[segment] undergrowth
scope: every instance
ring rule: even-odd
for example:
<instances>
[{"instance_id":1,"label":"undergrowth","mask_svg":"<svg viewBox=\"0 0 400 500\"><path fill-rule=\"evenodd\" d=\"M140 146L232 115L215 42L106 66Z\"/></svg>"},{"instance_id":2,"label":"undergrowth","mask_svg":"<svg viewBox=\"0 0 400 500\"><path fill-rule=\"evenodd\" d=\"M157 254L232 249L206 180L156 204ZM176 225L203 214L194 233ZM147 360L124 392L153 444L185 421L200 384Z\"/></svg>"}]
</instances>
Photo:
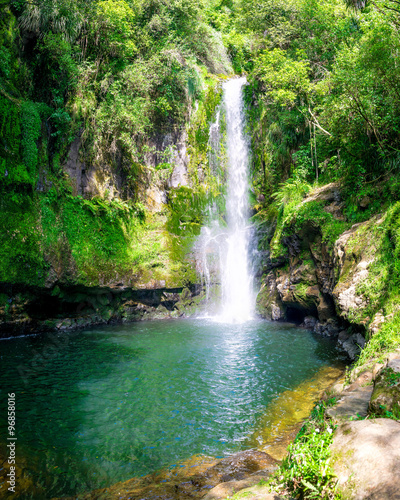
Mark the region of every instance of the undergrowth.
<instances>
[{"instance_id":1,"label":"undergrowth","mask_svg":"<svg viewBox=\"0 0 400 500\"><path fill-rule=\"evenodd\" d=\"M0 251L0 281L36 286L41 286L56 279L70 283L91 286L103 285L110 282L135 283L152 280L162 280L173 286L183 282L191 282L194 278L187 264L172 257L171 248L165 228L166 214L148 214L140 203L94 198L90 200L71 194L67 188L59 186L44 193L27 196L23 193L3 192L0 201L0 236L3 242Z\"/></svg>"},{"instance_id":2,"label":"undergrowth","mask_svg":"<svg viewBox=\"0 0 400 500\"><path fill-rule=\"evenodd\" d=\"M295 440L288 448L288 454L275 474L270 484L271 490L303 499L327 499L331 500L340 498L336 492L336 480L330 462L330 445L333 440L333 433L335 428L325 415L326 408L336 403L336 397L325 402L321 401L314 408L309 419L302 427Z\"/></svg>"}]
</instances>

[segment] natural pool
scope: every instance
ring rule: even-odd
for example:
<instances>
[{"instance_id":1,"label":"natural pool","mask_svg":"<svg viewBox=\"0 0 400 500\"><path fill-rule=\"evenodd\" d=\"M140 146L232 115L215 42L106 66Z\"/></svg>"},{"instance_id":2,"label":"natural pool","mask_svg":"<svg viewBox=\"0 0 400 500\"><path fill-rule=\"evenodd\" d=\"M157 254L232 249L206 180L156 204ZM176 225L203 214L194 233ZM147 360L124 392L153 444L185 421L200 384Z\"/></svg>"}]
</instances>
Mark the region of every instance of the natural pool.
<instances>
[{"instance_id":1,"label":"natural pool","mask_svg":"<svg viewBox=\"0 0 400 500\"><path fill-rule=\"evenodd\" d=\"M144 475L164 467L170 467L196 454L220 457L253 446L255 431L281 395L305 383L310 387L321 368L338 364L334 344L294 325L256 320L238 325L216 323L210 320L198 319L147 322L105 327L59 335L32 336L0 341L1 363L0 383L1 387L1 451L4 456L7 432L5 413L8 392L16 393L17 423L17 462L27 491L22 498L49 498L76 493L110 485L134 476Z\"/></svg>"}]
</instances>

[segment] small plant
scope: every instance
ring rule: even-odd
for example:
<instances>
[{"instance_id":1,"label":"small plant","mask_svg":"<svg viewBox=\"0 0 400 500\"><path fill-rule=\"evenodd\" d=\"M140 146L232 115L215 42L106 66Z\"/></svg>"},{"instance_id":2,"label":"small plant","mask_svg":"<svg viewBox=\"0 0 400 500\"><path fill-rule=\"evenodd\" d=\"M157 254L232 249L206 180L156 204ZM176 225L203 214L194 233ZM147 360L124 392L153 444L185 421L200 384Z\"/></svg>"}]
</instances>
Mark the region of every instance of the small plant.
<instances>
[{"instance_id":1,"label":"small plant","mask_svg":"<svg viewBox=\"0 0 400 500\"><path fill-rule=\"evenodd\" d=\"M400 421L400 405L394 405L391 412L389 409L388 411L385 405L380 405L379 410L380 408L380 410L379 414L373 413L370 414L368 418L372 419L377 418L387 418L392 419L398 421Z\"/></svg>"},{"instance_id":2,"label":"small plant","mask_svg":"<svg viewBox=\"0 0 400 500\"><path fill-rule=\"evenodd\" d=\"M339 498L336 492L336 479L330 464L330 445L333 439L334 428L331 423L325 416L325 409L336 402L336 398L332 398L325 402L321 402L316 405L310 417L309 421L305 423L293 443L289 446L287 455L271 483L272 489L287 493L297 498L312 499L334 499Z\"/></svg>"},{"instance_id":3,"label":"small plant","mask_svg":"<svg viewBox=\"0 0 400 500\"><path fill-rule=\"evenodd\" d=\"M385 370L384 377L385 381L388 386L394 386L400 383L400 372L396 372L391 368L386 368Z\"/></svg>"}]
</instances>

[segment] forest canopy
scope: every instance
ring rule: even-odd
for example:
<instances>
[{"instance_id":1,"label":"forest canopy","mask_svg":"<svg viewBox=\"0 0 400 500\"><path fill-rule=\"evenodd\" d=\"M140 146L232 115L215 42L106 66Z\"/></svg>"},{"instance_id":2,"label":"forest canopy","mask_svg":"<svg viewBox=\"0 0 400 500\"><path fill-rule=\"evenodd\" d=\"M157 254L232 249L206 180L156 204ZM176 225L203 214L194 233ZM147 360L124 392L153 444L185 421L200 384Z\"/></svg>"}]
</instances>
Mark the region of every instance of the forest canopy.
<instances>
[{"instance_id":1,"label":"forest canopy","mask_svg":"<svg viewBox=\"0 0 400 500\"><path fill-rule=\"evenodd\" d=\"M400 78L398 68L400 14L397 2L390 0L365 1L319 0L202 0L98 0L90 2L79 0L2 1L0 8L0 171L1 185L16 192L28 192L38 184L42 169L57 184L63 177L62 168L73 140L80 136L85 161L93 165L109 164L124 172L127 183L124 197L137 200L141 173L149 147L149 138L187 127L197 103L206 100L208 88L219 78L235 74L247 74L248 83L246 95L253 150L253 175L255 191L269 201L283 180L291 179L299 183L340 180L345 184L348 218L356 217L357 203L367 196L372 199L371 210L376 210L382 201L399 198Z\"/></svg>"}]
</instances>

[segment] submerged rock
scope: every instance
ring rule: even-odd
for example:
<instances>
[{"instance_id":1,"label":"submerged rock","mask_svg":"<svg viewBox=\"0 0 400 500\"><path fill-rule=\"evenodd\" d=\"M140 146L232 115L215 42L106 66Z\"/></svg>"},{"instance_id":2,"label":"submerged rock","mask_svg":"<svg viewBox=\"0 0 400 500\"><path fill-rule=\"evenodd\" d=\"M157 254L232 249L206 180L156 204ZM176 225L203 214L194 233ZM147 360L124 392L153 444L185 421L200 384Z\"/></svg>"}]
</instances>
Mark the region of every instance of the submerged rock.
<instances>
[{"instance_id":1,"label":"submerged rock","mask_svg":"<svg viewBox=\"0 0 400 500\"><path fill-rule=\"evenodd\" d=\"M172 473L146 476L142 478L134 478L107 488L95 491L78 497L84 499L94 499L169 500L188 500L194 498L202 498L219 484L219 491L225 491L221 483L229 483L227 490L231 487L236 491L254 484L248 477L257 474L257 482L273 473L276 469L279 462L266 453L252 449L236 453L219 461L202 471L191 475L182 473L178 470L177 474ZM210 497L214 499L223 497Z\"/></svg>"}]
</instances>

